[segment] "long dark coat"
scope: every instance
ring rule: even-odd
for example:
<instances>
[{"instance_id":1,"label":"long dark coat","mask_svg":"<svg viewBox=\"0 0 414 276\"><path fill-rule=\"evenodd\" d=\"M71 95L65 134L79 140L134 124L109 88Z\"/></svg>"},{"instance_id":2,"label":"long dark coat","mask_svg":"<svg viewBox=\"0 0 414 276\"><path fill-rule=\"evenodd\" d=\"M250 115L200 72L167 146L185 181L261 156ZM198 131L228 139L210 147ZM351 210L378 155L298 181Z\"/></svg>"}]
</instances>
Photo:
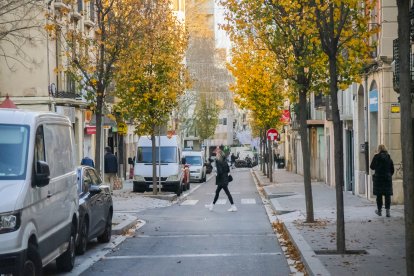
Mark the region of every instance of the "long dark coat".
<instances>
[{"instance_id":1,"label":"long dark coat","mask_svg":"<svg viewBox=\"0 0 414 276\"><path fill-rule=\"evenodd\" d=\"M228 174L230 171L227 161L224 159L216 159L216 166L217 172L216 181L216 185L225 186L227 186L229 182L228 179Z\"/></svg>"},{"instance_id":2,"label":"long dark coat","mask_svg":"<svg viewBox=\"0 0 414 276\"><path fill-rule=\"evenodd\" d=\"M393 195L392 182L392 176L394 173L394 166L393 161L390 156L387 152L382 151L374 156L370 166L371 169L376 171L373 176L373 195Z\"/></svg>"}]
</instances>

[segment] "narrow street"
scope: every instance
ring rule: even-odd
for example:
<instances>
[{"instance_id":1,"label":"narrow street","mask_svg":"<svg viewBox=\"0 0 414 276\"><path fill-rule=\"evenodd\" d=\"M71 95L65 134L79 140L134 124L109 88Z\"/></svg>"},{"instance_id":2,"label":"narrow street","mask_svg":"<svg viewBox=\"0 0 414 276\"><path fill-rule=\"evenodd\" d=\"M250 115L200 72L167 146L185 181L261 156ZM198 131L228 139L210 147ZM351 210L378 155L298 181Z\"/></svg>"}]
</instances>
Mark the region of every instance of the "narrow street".
<instances>
[{"instance_id":1,"label":"narrow street","mask_svg":"<svg viewBox=\"0 0 414 276\"><path fill-rule=\"evenodd\" d=\"M289 275L289 268L275 235L272 229L250 173L247 169L237 169L232 172L234 179L229 188L232 193L238 212L227 212L230 205L223 190L213 212L204 207L213 200L215 188L214 178L196 188L198 184L191 184L194 191L182 202L168 207L148 210L137 214L139 218L146 221L145 225L136 232L134 237L128 238L110 253L93 265L81 275Z\"/></svg>"}]
</instances>

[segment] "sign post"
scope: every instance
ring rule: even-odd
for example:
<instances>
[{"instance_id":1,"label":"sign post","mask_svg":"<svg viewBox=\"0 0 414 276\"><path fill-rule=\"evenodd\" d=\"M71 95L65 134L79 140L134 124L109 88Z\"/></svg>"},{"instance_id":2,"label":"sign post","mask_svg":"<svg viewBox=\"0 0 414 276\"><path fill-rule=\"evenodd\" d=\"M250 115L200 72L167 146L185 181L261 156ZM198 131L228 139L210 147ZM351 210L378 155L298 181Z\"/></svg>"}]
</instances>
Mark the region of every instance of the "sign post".
<instances>
[{"instance_id":1,"label":"sign post","mask_svg":"<svg viewBox=\"0 0 414 276\"><path fill-rule=\"evenodd\" d=\"M273 141L277 139L279 136L279 134L276 129L272 128L268 129L266 134L269 145L269 159L268 157L269 163L268 167L269 169L269 178L270 182L273 182L273 171L272 169L274 161L273 160L273 156L272 145Z\"/></svg>"}]
</instances>

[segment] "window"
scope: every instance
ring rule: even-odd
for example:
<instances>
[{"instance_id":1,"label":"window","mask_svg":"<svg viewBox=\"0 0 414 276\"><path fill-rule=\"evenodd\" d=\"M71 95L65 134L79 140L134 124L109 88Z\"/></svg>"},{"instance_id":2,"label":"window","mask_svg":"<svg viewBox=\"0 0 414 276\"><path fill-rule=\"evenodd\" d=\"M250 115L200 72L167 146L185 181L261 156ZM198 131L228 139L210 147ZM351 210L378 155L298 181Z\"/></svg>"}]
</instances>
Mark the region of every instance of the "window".
<instances>
[{"instance_id":1,"label":"window","mask_svg":"<svg viewBox=\"0 0 414 276\"><path fill-rule=\"evenodd\" d=\"M21 180L25 179L26 174L27 158L28 150L29 128L28 126L16 125L12 125L0 124L0 154L0 179L5 180Z\"/></svg>"},{"instance_id":2,"label":"window","mask_svg":"<svg viewBox=\"0 0 414 276\"><path fill-rule=\"evenodd\" d=\"M196 165L200 166L202 165L202 161L200 156L185 156L186 162L188 164L192 165Z\"/></svg>"},{"instance_id":3,"label":"window","mask_svg":"<svg viewBox=\"0 0 414 276\"><path fill-rule=\"evenodd\" d=\"M177 160L176 147L161 147L161 163L177 163ZM152 147L139 147L137 153L137 163L152 163ZM159 158L159 149L160 148L156 147L156 162L158 162Z\"/></svg>"}]
</instances>

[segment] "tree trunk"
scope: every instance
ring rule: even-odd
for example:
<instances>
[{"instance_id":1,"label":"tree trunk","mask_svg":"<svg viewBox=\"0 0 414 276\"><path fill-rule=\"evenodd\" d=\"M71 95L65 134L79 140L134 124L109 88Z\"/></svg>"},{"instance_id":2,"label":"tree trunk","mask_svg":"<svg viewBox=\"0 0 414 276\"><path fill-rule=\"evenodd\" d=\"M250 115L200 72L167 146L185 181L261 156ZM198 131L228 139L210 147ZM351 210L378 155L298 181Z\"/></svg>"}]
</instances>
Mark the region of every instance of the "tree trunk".
<instances>
[{"instance_id":1,"label":"tree trunk","mask_svg":"<svg viewBox=\"0 0 414 276\"><path fill-rule=\"evenodd\" d=\"M409 18L410 0L397 1L398 9L398 15L399 61L400 70L399 79L400 98L401 110L401 138L402 152L403 174L404 206L405 229L406 271L406 275L414 275L414 191L414 169L413 158L414 154L413 147L413 122L411 110L411 93L410 60L410 22Z\"/></svg>"},{"instance_id":2,"label":"tree trunk","mask_svg":"<svg viewBox=\"0 0 414 276\"><path fill-rule=\"evenodd\" d=\"M96 111L95 115L96 119L96 126L95 143L96 147L95 148L95 167L100 175L104 175L104 171L101 171L101 165L103 163L103 159L101 156L101 150L103 146L102 135L102 128L103 116L102 112L103 108L103 98L99 96L97 96ZM96 92L98 95L102 95L103 91L100 90ZM101 162L102 159L102 163Z\"/></svg>"},{"instance_id":3,"label":"tree trunk","mask_svg":"<svg viewBox=\"0 0 414 276\"><path fill-rule=\"evenodd\" d=\"M268 140L268 149L269 153L268 155L269 167L268 165L269 171L269 181L272 182L273 182L273 175L272 177L273 172L272 165L273 167L272 156L273 155L272 148L272 140Z\"/></svg>"},{"instance_id":4,"label":"tree trunk","mask_svg":"<svg viewBox=\"0 0 414 276\"><path fill-rule=\"evenodd\" d=\"M262 136L262 131L261 129L259 133L260 145L260 168L263 173L264 173L264 153L263 146L264 148Z\"/></svg>"},{"instance_id":5,"label":"tree trunk","mask_svg":"<svg viewBox=\"0 0 414 276\"><path fill-rule=\"evenodd\" d=\"M336 57L329 57L330 90L332 109L332 114L334 130L334 164L336 193L337 217L337 253L342 254L346 252L345 239L345 232L344 211L343 194L344 178L343 146L342 126L342 122L340 119L338 104L338 99L337 92L338 94L337 75L337 62Z\"/></svg>"},{"instance_id":6,"label":"tree trunk","mask_svg":"<svg viewBox=\"0 0 414 276\"><path fill-rule=\"evenodd\" d=\"M156 195L158 191L157 182L157 175L156 168L157 170L156 153L156 148L155 133L154 135L155 129L153 129L153 133L151 134L152 150L152 176L153 190L153 194ZM159 149L160 151L160 148Z\"/></svg>"},{"instance_id":7,"label":"tree trunk","mask_svg":"<svg viewBox=\"0 0 414 276\"><path fill-rule=\"evenodd\" d=\"M314 222L314 218L313 201L311 180L310 167L310 155L308 134L307 123L307 90L302 90L299 94L299 116L300 126L299 130L301 138L302 154L303 161L304 183L305 196L306 210L306 222Z\"/></svg>"}]
</instances>

